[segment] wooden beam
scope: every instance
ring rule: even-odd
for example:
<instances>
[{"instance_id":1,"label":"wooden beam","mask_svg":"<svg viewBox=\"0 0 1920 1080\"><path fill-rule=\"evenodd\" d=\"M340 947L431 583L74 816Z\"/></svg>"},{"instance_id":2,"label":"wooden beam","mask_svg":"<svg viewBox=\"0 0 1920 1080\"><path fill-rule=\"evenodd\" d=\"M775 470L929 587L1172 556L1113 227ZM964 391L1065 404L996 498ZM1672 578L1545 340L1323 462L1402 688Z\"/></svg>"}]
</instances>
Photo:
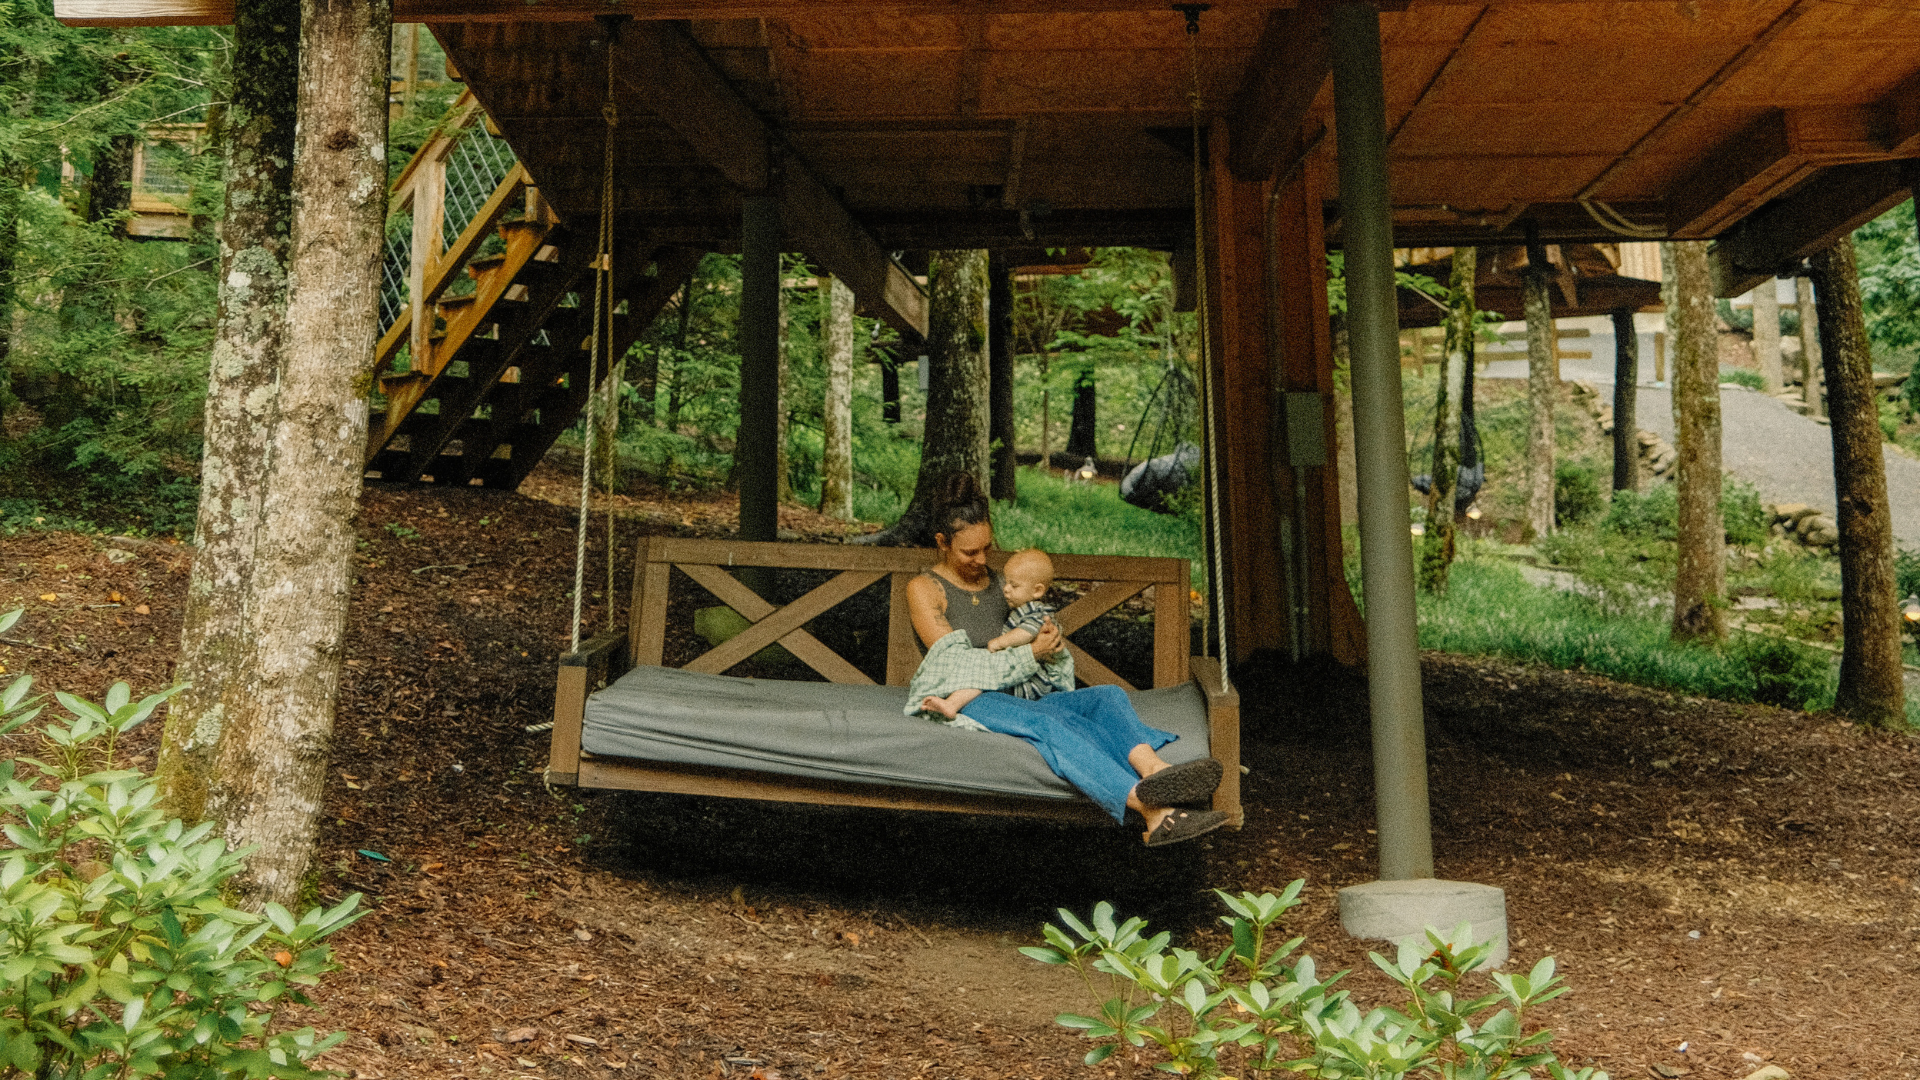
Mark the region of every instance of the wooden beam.
<instances>
[{"instance_id":1,"label":"wooden beam","mask_svg":"<svg viewBox=\"0 0 1920 1080\"><path fill-rule=\"evenodd\" d=\"M759 116L680 25L663 22L643 22L626 27L619 40L622 59L616 73L647 102L673 103L659 108L658 116L737 187L749 195L777 191L787 232L796 245L828 272L844 280L856 295L861 313L884 320L897 331L927 334L927 297L858 222L804 161L788 152L775 152L784 139Z\"/></svg>"},{"instance_id":2,"label":"wooden beam","mask_svg":"<svg viewBox=\"0 0 1920 1080\"><path fill-rule=\"evenodd\" d=\"M1677 128L1713 94L1759 55L1814 5L1815 0L1795 0L1753 39L1738 50L1684 100L1674 106L1655 124L1576 193L1575 200L1587 200L1601 197L1604 186L1626 166Z\"/></svg>"},{"instance_id":3,"label":"wooden beam","mask_svg":"<svg viewBox=\"0 0 1920 1080\"><path fill-rule=\"evenodd\" d=\"M1296 141L1299 129L1321 87L1330 74L1330 42L1324 10L1317 4L1304 4L1297 8L1272 12L1232 106L1229 128L1236 135L1228 163L1234 177L1247 182L1271 179L1284 152Z\"/></svg>"},{"instance_id":4,"label":"wooden beam","mask_svg":"<svg viewBox=\"0 0 1920 1080\"><path fill-rule=\"evenodd\" d=\"M1776 110L1758 119L1714 149L1694 172L1676 186L1668 207L1669 235L1682 238L1711 237L1773 198L1788 191L1824 166L1895 158L1894 118L1903 101L1889 98L1878 103Z\"/></svg>"},{"instance_id":5,"label":"wooden beam","mask_svg":"<svg viewBox=\"0 0 1920 1080\"><path fill-rule=\"evenodd\" d=\"M531 4L523 0L397 0L393 7L395 22L588 22L600 14L628 14L644 20L783 18L820 13L821 4L807 0L541 0ZM234 0L56 0L55 17L70 26L190 25L230 25L233 19ZM1121 11L1165 11L1162 0L996 0L992 12L1005 15ZM951 15L955 8L953 0L886 0L859 8L863 15ZM1274 6L1273 0L1214 0L1213 7L1264 10Z\"/></svg>"},{"instance_id":6,"label":"wooden beam","mask_svg":"<svg viewBox=\"0 0 1920 1080\"><path fill-rule=\"evenodd\" d=\"M1778 197L1721 235L1709 250L1715 295L1726 298L1742 295L1763 281L1772 278L1912 196L1906 165L1898 160L1833 166L1782 198Z\"/></svg>"}]
</instances>

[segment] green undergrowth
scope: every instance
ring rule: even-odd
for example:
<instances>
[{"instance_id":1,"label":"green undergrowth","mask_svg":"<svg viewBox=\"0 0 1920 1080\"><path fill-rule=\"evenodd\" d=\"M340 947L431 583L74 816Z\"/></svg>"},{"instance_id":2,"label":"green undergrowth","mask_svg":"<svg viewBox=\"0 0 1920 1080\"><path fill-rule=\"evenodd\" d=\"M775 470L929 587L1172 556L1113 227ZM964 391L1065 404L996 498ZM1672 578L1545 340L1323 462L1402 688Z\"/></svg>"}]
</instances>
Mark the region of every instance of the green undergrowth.
<instances>
[{"instance_id":1,"label":"green undergrowth","mask_svg":"<svg viewBox=\"0 0 1920 1080\"><path fill-rule=\"evenodd\" d=\"M1072 482L1034 468L1022 468L1017 476L1018 501L994 505L994 521L997 545L1010 551L1033 546L1050 552L1183 558L1192 561L1193 589L1204 589L1205 570L1202 558L1199 513L1160 514L1129 505L1120 499L1116 484Z\"/></svg>"},{"instance_id":2,"label":"green undergrowth","mask_svg":"<svg viewBox=\"0 0 1920 1080\"><path fill-rule=\"evenodd\" d=\"M1589 597L1530 584L1514 564L1470 557L1454 564L1446 596L1421 595L1419 639L1422 647L1469 655L1493 655L1570 670L1584 670L1627 682L1699 696L1804 709L1824 708L1832 702L1833 676L1829 655L1804 644L1751 634L1737 634L1720 647L1673 643L1666 617L1653 611L1609 610Z\"/></svg>"}]
</instances>

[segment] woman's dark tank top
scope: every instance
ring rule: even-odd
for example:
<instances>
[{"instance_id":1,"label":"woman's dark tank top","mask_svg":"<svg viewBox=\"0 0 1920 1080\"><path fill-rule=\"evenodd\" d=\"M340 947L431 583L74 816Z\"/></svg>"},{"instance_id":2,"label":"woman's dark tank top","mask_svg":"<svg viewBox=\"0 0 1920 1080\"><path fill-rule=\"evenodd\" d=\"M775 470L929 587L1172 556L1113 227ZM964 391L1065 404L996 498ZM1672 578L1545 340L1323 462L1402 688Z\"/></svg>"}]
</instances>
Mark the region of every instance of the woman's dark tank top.
<instances>
[{"instance_id":1,"label":"woman's dark tank top","mask_svg":"<svg viewBox=\"0 0 1920 1080\"><path fill-rule=\"evenodd\" d=\"M1004 594L1001 574L990 571L988 586L977 593L958 587L940 575L928 571L925 575L940 583L947 598L946 618L953 629L966 631L973 648L983 648L994 638L1004 632L1009 610Z\"/></svg>"}]
</instances>

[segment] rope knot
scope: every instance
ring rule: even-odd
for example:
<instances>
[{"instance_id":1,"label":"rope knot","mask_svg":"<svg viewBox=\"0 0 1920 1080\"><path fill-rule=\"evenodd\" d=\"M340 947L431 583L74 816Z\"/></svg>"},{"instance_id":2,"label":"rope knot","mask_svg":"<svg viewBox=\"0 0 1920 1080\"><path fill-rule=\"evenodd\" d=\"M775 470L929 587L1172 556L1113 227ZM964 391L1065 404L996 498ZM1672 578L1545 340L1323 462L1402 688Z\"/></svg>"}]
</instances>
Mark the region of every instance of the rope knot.
<instances>
[{"instance_id":1,"label":"rope knot","mask_svg":"<svg viewBox=\"0 0 1920 1080\"><path fill-rule=\"evenodd\" d=\"M602 105L602 114L607 126L611 128L617 127L619 121L616 104L609 99Z\"/></svg>"}]
</instances>

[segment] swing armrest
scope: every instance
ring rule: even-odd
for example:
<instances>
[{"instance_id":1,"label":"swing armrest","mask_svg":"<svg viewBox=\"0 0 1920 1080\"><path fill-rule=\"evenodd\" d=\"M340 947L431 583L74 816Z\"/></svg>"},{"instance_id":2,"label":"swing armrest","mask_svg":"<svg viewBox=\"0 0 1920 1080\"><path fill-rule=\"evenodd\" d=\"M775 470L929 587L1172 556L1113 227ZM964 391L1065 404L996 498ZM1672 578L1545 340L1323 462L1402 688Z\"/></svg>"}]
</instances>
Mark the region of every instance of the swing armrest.
<instances>
[{"instance_id":1,"label":"swing armrest","mask_svg":"<svg viewBox=\"0 0 1920 1080\"><path fill-rule=\"evenodd\" d=\"M610 630L581 643L579 650L562 656L559 662L547 779L549 783L570 785L578 782L584 708L587 697L595 690L618 679L632 667L626 630Z\"/></svg>"},{"instance_id":2,"label":"swing armrest","mask_svg":"<svg viewBox=\"0 0 1920 1080\"><path fill-rule=\"evenodd\" d=\"M1191 676L1203 694L1208 715L1210 755L1223 766L1222 780L1215 792L1212 808L1227 813L1230 827L1239 828L1245 820L1240 798L1240 702L1237 692L1223 686L1219 661L1210 657L1194 656L1189 661Z\"/></svg>"}]
</instances>

